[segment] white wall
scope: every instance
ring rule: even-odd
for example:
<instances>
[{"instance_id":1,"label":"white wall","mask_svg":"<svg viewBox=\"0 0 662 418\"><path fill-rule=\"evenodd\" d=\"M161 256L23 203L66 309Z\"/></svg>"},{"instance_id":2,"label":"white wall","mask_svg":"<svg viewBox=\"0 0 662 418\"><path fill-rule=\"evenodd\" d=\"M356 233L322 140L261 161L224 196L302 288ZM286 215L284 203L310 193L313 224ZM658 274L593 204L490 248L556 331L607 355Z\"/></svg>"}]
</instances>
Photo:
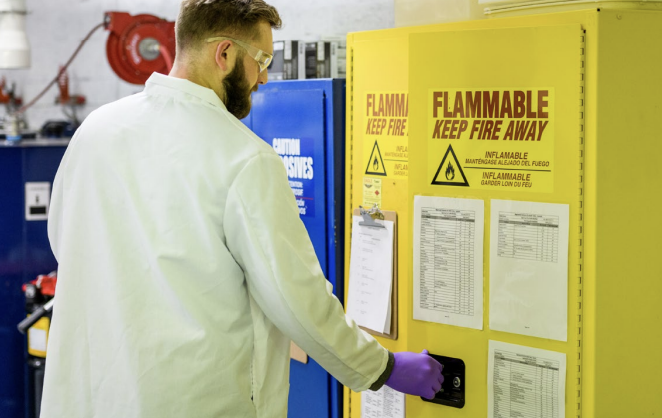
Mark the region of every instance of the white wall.
<instances>
[{"instance_id":1,"label":"white wall","mask_svg":"<svg viewBox=\"0 0 662 418\"><path fill-rule=\"evenodd\" d=\"M314 40L321 36L342 35L343 37L349 32L391 28L394 27L394 0L266 0L277 8L284 22L283 29L274 33L274 40L287 39L310 39Z\"/></svg>"},{"instance_id":2,"label":"white wall","mask_svg":"<svg viewBox=\"0 0 662 418\"><path fill-rule=\"evenodd\" d=\"M395 4L395 24L397 27L421 25L483 19L487 17L484 14L484 8L487 6L478 0L394 0ZM488 0L493 2L498 0Z\"/></svg>"},{"instance_id":3,"label":"white wall","mask_svg":"<svg viewBox=\"0 0 662 418\"><path fill-rule=\"evenodd\" d=\"M180 0L26 0L29 12L26 25L32 48L32 67L26 70L0 70L0 76L5 76L9 83L16 82L19 95L27 102L37 95L46 84L56 76L60 64L64 64L87 33L102 20L104 11L126 11L133 14L146 13L172 20L176 19ZM394 26L394 0L267 0L279 10L284 23L283 28L274 33L274 39L317 39L322 36L345 36L347 32L389 28ZM131 85L120 80L111 69L106 58L105 48L107 33L101 28L92 36L69 69L70 93L86 95L88 103L82 110L81 115L85 115L101 105L142 90L142 86ZM48 119L64 119L60 107L54 104L59 89L55 85L26 115L30 128L37 129ZM5 109L1 108L0 116L5 115Z\"/></svg>"}]
</instances>

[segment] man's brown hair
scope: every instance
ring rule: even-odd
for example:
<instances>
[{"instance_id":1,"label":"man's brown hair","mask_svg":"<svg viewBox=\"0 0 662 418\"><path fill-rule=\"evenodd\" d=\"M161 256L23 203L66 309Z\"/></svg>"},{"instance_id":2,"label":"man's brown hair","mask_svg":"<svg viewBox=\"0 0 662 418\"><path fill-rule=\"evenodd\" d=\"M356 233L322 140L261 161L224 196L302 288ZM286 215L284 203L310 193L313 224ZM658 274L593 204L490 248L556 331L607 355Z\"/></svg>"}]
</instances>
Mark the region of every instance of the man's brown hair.
<instances>
[{"instance_id":1,"label":"man's brown hair","mask_svg":"<svg viewBox=\"0 0 662 418\"><path fill-rule=\"evenodd\" d=\"M235 36L240 36L245 39L253 39L257 33L257 24L263 21L269 23L273 29L281 28L281 19L276 9L262 0L183 0L175 26L177 46L177 52L184 51L189 48L194 48L203 43L207 38L220 35Z\"/></svg>"}]
</instances>

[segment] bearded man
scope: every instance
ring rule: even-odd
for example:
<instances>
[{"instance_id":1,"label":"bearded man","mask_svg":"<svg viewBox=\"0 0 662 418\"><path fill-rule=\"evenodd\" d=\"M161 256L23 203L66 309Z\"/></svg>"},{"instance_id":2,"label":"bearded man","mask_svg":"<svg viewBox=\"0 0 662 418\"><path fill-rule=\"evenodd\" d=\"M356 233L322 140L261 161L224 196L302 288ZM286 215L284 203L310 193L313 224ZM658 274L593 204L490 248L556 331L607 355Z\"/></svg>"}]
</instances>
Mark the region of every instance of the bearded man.
<instances>
[{"instance_id":1,"label":"bearded man","mask_svg":"<svg viewBox=\"0 0 662 418\"><path fill-rule=\"evenodd\" d=\"M185 0L176 23L177 55L170 75L152 74L143 92L99 108L86 119L71 142L55 179L48 229L52 248L59 263L58 284L49 344L41 418L210 418L214 417L285 418L287 409L290 340L294 341L341 382L356 391L377 389L385 383L398 390L431 398L442 384L441 365L424 353L389 353L347 317L324 277L298 211L281 158L238 120L250 113L251 93L267 82L267 68L273 52L271 31L282 24L276 9L261 0Z\"/></svg>"}]
</instances>

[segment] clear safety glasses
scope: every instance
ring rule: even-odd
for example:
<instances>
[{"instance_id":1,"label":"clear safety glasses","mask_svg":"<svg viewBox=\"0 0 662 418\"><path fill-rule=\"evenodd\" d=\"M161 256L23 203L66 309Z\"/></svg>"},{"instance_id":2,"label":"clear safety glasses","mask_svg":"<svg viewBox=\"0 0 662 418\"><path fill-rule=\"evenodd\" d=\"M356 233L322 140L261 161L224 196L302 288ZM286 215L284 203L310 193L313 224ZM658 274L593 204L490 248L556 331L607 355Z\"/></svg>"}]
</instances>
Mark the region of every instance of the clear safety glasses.
<instances>
[{"instance_id":1,"label":"clear safety glasses","mask_svg":"<svg viewBox=\"0 0 662 418\"><path fill-rule=\"evenodd\" d=\"M265 52L249 44L239 40L229 37L213 37L206 40L207 43L216 42L226 40L232 41L246 50L249 56L255 60L258 64L261 72L263 72L269 65L273 57L272 55Z\"/></svg>"}]
</instances>

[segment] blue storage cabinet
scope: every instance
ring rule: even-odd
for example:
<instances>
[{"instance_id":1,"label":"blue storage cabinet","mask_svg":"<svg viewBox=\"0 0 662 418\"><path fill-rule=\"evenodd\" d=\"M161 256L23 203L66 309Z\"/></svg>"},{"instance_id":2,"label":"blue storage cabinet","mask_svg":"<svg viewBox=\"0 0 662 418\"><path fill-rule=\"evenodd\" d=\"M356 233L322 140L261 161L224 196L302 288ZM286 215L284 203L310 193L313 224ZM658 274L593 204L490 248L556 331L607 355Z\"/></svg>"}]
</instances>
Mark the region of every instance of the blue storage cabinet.
<instances>
[{"instance_id":1,"label":"blue storage cabinet","mask_svg":"<svg viewBox=\"0 0 662 418\"><path fill-rule=\"evenodd\" d=\"M26 380L26 354L25 337L18 332L16 326L25 316L25 299L21 289L22 284L34 279L40 274L46 274L57 269L57 263L51 251L47 235L47 220L27 221L25 211L25 182L53 182L57 169L65 151L68 141L57 140L43 141L28 140L23 143L9 145L4 141L0 141L0 418L21 418L34 416L33 406L28 403L25 394L31 382Z\"/></svg>"},{"instance_id":2,"label":"blue storage cabinet","mask_svg":"<svg viewBox=\"0 0 662 418\"><path fill-rule=\"evenodd\" d=\"M344 151L345 79L316 79L312 80L273 81L263 86L252 97L253 104L250 119L253 131L274 148L284 161L292 189L296 197L302 220L307 229L324 274L334 287L334 294L343 302L343 221L342 212L344 205ZM307 364L291 360L288 418L339 418L342 413L342 392L340 384L310 357Z\"/></svg>"}]
</instances>

